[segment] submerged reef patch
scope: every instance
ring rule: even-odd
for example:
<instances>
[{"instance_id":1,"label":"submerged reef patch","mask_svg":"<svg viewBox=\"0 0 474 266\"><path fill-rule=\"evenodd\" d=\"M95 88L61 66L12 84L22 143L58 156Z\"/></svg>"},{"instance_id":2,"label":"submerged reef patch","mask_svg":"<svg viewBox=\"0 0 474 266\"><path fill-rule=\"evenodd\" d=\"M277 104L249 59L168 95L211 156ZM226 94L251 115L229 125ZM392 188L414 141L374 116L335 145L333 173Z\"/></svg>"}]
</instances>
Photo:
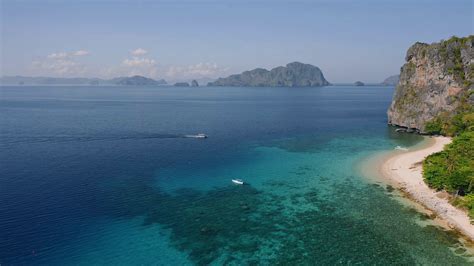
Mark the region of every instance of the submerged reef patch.
<instances>
[{"instance_id":1,"label":"submerged reef patch","mask_svg":"<svg viewBox=\"0 0 474 266\"><path fill-rule=\"evenodd\" d=\"M391 199L386 197L385 190L368 185L361 186L354 184L353 177L349 177L331 187L331 196L317 188L297 189L290 183L282 181L270 183L270 188L283 189L288 186L288 193L284 195L259 190L249 185L219 187L204 192L191 189L182 189L170 194L153 187L131 181L117 188L107 197L109 214L125 218L129 216L143 216L143 226L152 226L156 224L170 231L170 243L174 248L188 253L191 260L198 265L206 265L212 263L235 264L253 264L258 263L283 265L312 263L331 264L382 264L386 263L409 264L421 263L415 254L429 248L433 256L432 261L421 261L427 263L434 261L452 263L453 255L449 256L450 250L420 237L420 227L415 222L404 225L403 230L386 230L388 226L400 219L400 212L405 216L415 216L408 210L404 210L402 206L396 211L390 210L394 205ZM455 236L445 233L440 241L453 247L459 244ZM423 234L439 234L439 228L425 228ZM465 260L460 257L456 264L465 264ZM379 219L382 214L387 219ZM393 241L394 237L403 241Z\"/></svg>"}]
</instances>

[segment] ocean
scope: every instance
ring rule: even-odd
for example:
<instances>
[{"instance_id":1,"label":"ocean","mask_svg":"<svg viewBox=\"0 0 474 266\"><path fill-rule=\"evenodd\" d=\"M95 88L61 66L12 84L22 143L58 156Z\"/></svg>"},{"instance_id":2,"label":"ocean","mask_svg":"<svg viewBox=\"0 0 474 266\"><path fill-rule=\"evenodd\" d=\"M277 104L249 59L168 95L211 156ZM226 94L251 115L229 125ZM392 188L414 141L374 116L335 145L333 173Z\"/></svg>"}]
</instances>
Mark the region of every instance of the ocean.
<instances>
[{"instance_id":1,"label":"ocean","mask_svg":"<svg viewBox=\"0 0 474 266\"><path fill-rule=\"evenodd\" d=\"M0 265L52 265L241 265L350 264L459 265L468 264L471 257L453 232L442 230L409 205L403 204L391 188L367 178L357 170L361 161L374 154L393 149L397 146L410 147L423 141L421 136L397 133L386 124L386 111L392 98L393 87L330 86L317 88L137 87L61 86L13 87L3 86L0 92ZM184 137L199 133L208 135L207 139ZM241 186L230 182L236 177L247 183Z\"/></svg>"}]
</instances>

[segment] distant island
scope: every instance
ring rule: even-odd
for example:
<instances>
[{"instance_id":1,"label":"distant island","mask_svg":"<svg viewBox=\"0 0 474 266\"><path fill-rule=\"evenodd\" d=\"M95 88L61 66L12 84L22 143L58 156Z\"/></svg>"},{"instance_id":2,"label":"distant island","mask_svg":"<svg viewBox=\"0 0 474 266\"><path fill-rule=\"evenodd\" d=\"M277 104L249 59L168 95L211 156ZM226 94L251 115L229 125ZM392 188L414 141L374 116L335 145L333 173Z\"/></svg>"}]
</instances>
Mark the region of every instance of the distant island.
<instances>
[{"instance_id":1,"label":"distant island","mask_svg":"<svg viewBox=\"0 0 474 266\"><path fill-rule=\"evenodd\" d=\"M331 84L325 79L321 70L317 67L309 64L305 64L298 62L294 62L286 65L277 67L270 70L259 68L230 76L225 78L220 78L213 82L209 82L207 86L237 86L260 87L311 87L326 86Z\"/></svg>"},{"instance_id":2,"label":"distant island","mask_svg":"<svg viewBox=\"0 0 474 266\"><path fill-rule=\"evenodd\" d=\"M5 76L0 79L0 84L5 85L109 85L132 86L151 86L166 85L167 83L164 79L156 80L137 75L129 77L119 77L111 79L89 78L67 78L45 77L37 77L15 76Z\"/></svg>"},{"instance_id":3,"label":"distant island","mask_svg":"<svg viewBox=\"0 0 474 266\"><path fill-rule=\"evenodd\" d=\"M179 87L188 87L191 85L187 82L178 82L174 84L174 86Z\"/></svg>"},{"instance_id":4,"label":"distant island","mask_svg":"<svg viewBox=\"0 0 474 266\"><path fill-rule=\"evenodd\" d=\"M168 83L163 79L159 80L155 80L150 78L147 78L142 76L134 75L136 76L128 77L123 77L115 78L111 80L112 83L118 85L123 85L130 86L130 85L134 86L138 85L143 86L150 86L165 85Z\"/></svg>"},{"instance_id":5,"label":"distant island","mask_svg":"<svg viewBox=\"0 0 474 266\"><path fill-rule=\"evenodd\" d=\"M365 86L365 84L364 83L360 81L357 81L353 84L356 86Z\"/></svg>"},{"instance_id":6,"label":"distant island","mask_svg":"<svg viewBox=\"0 0 474 266\"><path fill-rule=\"evenodd\" d=\"M385 86L395 86L397 85L399 81L400 75L393 75L391 76L390 76L384 80L381 84Z\"/></svg>"}]
</instances>

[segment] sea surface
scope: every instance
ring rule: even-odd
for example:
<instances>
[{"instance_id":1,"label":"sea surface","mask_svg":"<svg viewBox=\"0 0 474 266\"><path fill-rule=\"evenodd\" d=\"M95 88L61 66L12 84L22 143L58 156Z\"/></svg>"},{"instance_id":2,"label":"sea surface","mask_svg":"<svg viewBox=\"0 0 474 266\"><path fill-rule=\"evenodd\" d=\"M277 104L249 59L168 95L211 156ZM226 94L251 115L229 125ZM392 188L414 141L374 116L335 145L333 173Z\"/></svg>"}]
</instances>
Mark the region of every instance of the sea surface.
<instances>
[{"instance_id":1,"label":"sea surface","mask_svg":"<svg viewBox=\"0 0 474 266\"><path fill-rule=\"evenodd\" d=\"M221 265L374 264L383 265L392 264L459 265L468 264L469 257L455 235L426 222L427 217L396 199L391 188L370 181L356 170L360 161L373 154L399 146L410 147L423 141L420 136L397 133L386 125L386 111L393 93L393 87L369 87L335 86L316 88L241 88L211 87L188 88L166 87L34 87L0 87L0 265L42 265ZM234 178L243 179L247 184L239 187L230 181ZM207 133L208 139L188 138L184 136Z\"/></svg>"}]
</instances>

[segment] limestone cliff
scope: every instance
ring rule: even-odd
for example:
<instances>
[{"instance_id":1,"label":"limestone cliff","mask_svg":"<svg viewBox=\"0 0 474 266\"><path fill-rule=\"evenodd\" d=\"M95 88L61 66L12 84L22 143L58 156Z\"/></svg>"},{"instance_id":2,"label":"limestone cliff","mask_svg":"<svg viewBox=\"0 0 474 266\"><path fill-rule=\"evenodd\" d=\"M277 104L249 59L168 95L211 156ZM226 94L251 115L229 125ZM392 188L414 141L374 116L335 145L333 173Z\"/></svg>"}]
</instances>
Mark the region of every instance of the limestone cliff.
<instances>
[{"instance_id":1,"label":"limestone cliff","mask_svg":"<svg viewBox=\"0 0 474 266\"><path fill-rule=\"evenodd\" d=\"M283 66L277 67L270 70L259 68L224 78L220 78L214 82L208 83L208 86L240 86L263 87L313 87L330 85L328 81L324 78L322 71L317 67L309 64L305 64L298 62L288 63L285 67Z\"/></svg>"},{"instance_id":2,"label":"limestone cliff","mask_svg":"<svg viewBox=\"0 0 474 266\"><path fill-rule=\"evenodd\" d=\"M474 100L474 36L462 38L452 37L451 39L432 44L416 43L408 49L406 56L406 62L401 69L400 80L395 90L391 105L388 110L388 124L411 128L424 134L427 123L441 116L447 117L452 116L467 105L472 107Z\"/></svg>"}]
</instances>

